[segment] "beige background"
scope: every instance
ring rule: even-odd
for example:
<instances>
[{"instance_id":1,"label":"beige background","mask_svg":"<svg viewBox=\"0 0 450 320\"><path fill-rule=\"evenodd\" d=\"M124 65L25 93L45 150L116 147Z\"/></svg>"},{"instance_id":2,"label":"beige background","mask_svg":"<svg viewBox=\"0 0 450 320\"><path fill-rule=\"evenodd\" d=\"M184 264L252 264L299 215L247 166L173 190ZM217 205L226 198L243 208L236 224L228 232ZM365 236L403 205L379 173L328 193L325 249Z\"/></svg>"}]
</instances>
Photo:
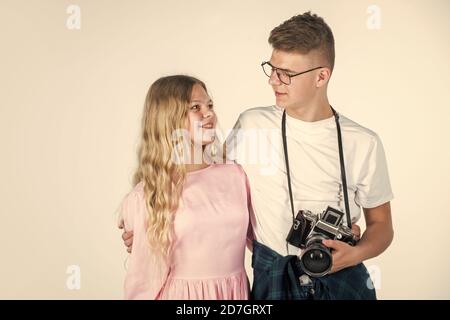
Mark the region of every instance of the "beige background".
<instances>
[{"instance_id":1,"label":"beige background","mask_svg":"<svg viewBox=\"0 0 450 320\"><path fill-rule=\"evenodd\" d=\"M0 168L1 226L0 299L122 299L125 253L116 224L115 211L122 197L129 189L135 162L140 118L145 94L150 84L159 76L177 73L188 73L203 79L209 87L223 129L231 128L239 113L247 108L273 104L274 98L259 64L271 56L267 38L271 29L289 17L310 9L324 17L334 31L337 55L336 66L330 87L330 101L343 114L379 133L385 146L395 198L392 204L395 228L395 242L383 255L366 263L381 274L378 296L383 299L450 299L450 264L448 232L450 225L449 85L450 75L449 58L450 2L446 1L229 1L108 1L104 0L50 1L0 0ZM65 11L73 3L81 8L81 30L69 30L65 25L70 15ZM77 290L69 290L67 268L72 265L80 266L82 286ZM369 29L367 23L374 16L367 10L374 3L381 11L381 29Z\"/></svg>"}]
</instances>

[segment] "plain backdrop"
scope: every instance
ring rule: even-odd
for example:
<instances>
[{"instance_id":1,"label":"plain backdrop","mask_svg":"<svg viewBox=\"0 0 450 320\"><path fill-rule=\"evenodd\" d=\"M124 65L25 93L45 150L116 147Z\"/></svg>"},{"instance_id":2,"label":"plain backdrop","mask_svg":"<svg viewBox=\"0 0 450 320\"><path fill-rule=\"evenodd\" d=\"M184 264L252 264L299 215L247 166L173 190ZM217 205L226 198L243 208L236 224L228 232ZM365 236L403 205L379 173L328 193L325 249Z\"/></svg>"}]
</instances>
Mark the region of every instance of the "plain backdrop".
<instances>
[{"instance_id":1,"label":"plain backdrop","mask_svg":"<svg viewBox=\"0 0 450 320\"><path fill-rule=\"evenodd\" d=\"M222 131L230 129L241 112L250 107L273 105L275 99L260 66L261 61L269 59L271 51L267 41L270 30L292 16L310 10L324 17L333 30L336 43L336 64L329 88L330 103L341 113L378 133L384 144L395 198L392 204L395 233L394 242L384 254L366 263L376 273L379 299L450 299L450 263L448 234L450 219L449 85L450 75L449 56L450 2L445 0L347 1L260 1L214 0L166 1L48 0L36 1L0 0L0 205L1 223L0 299L121 299L126 252L116 225L118 204L131 187L131 177L136 164L136 150L145 95L151 83L161 76L179 73L194 75L205 81L214 100ZM79 29L73 29L73 18L79 8ZM247 255L247 269L251 278L251 269Z\"/></svg>"}]
</instances>

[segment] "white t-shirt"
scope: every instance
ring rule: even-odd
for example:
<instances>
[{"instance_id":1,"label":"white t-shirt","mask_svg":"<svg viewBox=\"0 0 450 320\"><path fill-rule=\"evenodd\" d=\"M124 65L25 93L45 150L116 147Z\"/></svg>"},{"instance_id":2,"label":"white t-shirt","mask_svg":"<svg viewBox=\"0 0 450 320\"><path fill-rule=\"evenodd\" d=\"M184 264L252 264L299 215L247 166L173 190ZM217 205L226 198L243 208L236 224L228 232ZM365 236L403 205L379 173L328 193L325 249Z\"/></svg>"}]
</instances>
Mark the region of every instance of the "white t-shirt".
<instances>
[{"instance_id":1,"label":"white t-shirt","mask_svg":"<svg viewBox=\"0 0 450 320\"><path fill-rule=\"evenodd\" d=\"M282 108L271 106L250 109L242 113L227 140L227 157L241 164L247 174L249 181L255 218L252 222L256 240L283 255L287 255L286 238L292 226L292 213L290 205L281 131ZM321 214L329 205L345 213L345 206L342 187L336 124L334 117L314 122L305 122L286 115L286 131L295 215L301 209ZM341 115L340 122L342 136L349 202L352 222L356 222L361 216L361 208L373 208L393 199L383 146L377 134ZM297 248L289 245L289 253L294 254L298 252Z\"/></svg>"}]
</instances>

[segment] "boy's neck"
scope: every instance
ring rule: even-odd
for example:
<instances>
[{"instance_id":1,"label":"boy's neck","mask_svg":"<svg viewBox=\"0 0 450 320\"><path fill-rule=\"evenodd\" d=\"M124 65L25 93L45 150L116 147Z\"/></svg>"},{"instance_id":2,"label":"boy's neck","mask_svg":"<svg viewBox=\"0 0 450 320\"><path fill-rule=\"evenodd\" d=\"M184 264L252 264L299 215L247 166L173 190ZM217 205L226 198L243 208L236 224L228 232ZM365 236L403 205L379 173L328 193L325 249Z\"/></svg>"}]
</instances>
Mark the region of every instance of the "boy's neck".
<instances>
[{"instance_id":1,"label":"boy's neck","mask_svg":"<svg viewBox=\"0 0 450 320\"><path fill-rule=\"evenodd\" d=\"M319 103L315 103L308 105L298 107L294 107L286 108L286 113L290 116L297 119L307 122L313 122L323 120L332 117L333 113L329 103L327 99Z\"/></svg>"}]
</instances>

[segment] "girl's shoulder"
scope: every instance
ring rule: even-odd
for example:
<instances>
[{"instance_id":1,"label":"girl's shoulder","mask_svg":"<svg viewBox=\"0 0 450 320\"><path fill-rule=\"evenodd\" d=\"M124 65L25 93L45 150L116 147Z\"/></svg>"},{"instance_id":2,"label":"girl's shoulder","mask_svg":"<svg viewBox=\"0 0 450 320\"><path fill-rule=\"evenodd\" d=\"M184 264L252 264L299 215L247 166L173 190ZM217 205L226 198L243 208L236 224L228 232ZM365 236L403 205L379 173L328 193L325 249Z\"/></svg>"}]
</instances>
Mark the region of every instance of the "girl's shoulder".
<instances>
[{"instance_id":1,"label":"girl's shoulder","mask_svg":"<svg viewBox=\"0 0 450 320\"><path fill-rule=\"evenodd\" d=\"M143 198L144 192L144 181L139 182L136 186L135 184L134 188L131 191L130 193L134 193L139 196L142 196Z\"/></svg>"},{"instance_id":2,"label":"girl's shoulder","mask_svg":"<svg viewBox=\"0 0 450 320\"><path fill-rule=\"evenodd\" d=\"M215 169L215 173L214 177L216 180L219 179L224 183L228 182L232 184L246 182L247 178L246 174L244 170L241 165L233 161L229 161L226 163L218 164L214 164Z\"/></svg>"},{"instance_id":3,"label":"girl's shoulder","mask_svg":"<svg viewBox=\"0 0 450 320\"><path fill-rule=\"evenodd\" d=\"M237 163L234 161L227 161L226 163L216 164L214 164L214 167L219 170L224 172L225 173L234 173L240 175L245 175L245 173L241 165Z\"/></svg>"}]
</instances>

